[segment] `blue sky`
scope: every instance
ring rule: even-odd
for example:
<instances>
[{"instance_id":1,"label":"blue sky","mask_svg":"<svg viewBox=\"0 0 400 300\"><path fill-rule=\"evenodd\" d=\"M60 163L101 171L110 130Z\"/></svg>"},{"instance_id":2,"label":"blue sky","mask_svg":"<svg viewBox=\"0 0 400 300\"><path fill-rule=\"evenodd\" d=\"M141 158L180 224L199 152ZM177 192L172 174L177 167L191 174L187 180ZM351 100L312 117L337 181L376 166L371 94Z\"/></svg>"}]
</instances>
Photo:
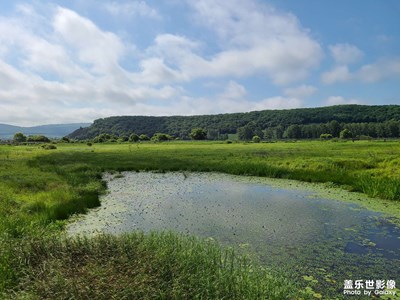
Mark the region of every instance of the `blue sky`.
<instances>
[{"instance_id":1,"label":"blue sky","mask_svg":"<svg viewBox=\"0 0 400 300\"><path fill-rule=\"evenodd\" d=\"M95 119L115 115L192 115L322 106L353 103L362 104L400 104L400 1L396 0L302 0L196 0L64 1L31 1L1 1L0 6L0 122L25 126L43 124L74 122L90 122Z\"/></svg>"}]
</instances>

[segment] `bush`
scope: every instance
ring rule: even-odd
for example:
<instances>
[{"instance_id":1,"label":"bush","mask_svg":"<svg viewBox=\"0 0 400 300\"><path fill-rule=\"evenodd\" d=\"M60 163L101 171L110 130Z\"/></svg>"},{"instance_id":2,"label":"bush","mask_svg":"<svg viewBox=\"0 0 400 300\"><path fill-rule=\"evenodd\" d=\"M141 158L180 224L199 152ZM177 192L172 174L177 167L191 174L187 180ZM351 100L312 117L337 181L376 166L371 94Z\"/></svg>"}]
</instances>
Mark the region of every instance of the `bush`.
<instances>
[{"instance_id":1,"label":"bush","mask_svg":"<svg viewBox=\"0 0 400 300\"><path fill-rule=\"evenodd\" d=\"M135 142L139 141L139 136L137 134L133 133L132 133L129 138L129 142Z\"/></svg>"},{"instance_id":2,"label":"bush","mask_svg":"<svg viewBox=\"0 0 400 300\"><path fill-rule=\"evenodd\" d=\"M94 143L98 143L111 142L115 142L117 138L115 135L107 134L108 133L103 133L97 136L93 139Z\"/></svg>"},{"instance_id":3,"label":"bush","mask_svg":"<svg viewBox=\"0 0 400 300\"><path fill-rule=\"evenodd\" d=\"M204 129L200 128L193 128L190 134L191 139L196 140L202 140L206 139L207 135L207 133Z\"/></svg>"},{"instance_id":4,"label":"bush","mask_svg":"<svg viewBox=\"0 0 400 300\"><path fill-rule=\"evenodd\" d=\"M43 142L47 143L50 142L50 139L43 135L32 135L27 138L27 142L39 143L43 143Z\"/></svg>"},{"instance_id":5,"label":"bush","mask_svg":"<svg viewBox=\"0 0 400 300\"><path fill-rule=\"evenodd\" d=\"M156 135L155 133L151 139L153 141L165 141L172 140L173 138L173 137L167 134L161 133L156 133Z\"/></svg>"},{"instance_id":6,"label":"bush","mask_svg":"<svg viewBox=\"0 0 400 300\"><path fill-rule=\"evenodd\" d=\"M333 138L332 134L325 133L320 135L320 139L332 139Z\"/></svg>"},{"instance_id":7,"label":"bush","mask_svg":"<svg viewBox=\"0 0 400 300\"><path fill-rule=\"evenodd\" d=\"M252 141L255 143L260 143L261 140L259 136L255 135L254 137L253 135Z\"/></svg>"},{"instance_id":8,"label":"bush","mask_svg":"<svg viewBox=\"0 0 400 300\"><path fill-rule=\"evenodd\" d=\"M357 139L362 140L370 140L368 141L372 140L372 137L365 135L361 135L357 137L359 138Z\"/></svg>"},{"instance_id":9,"label":"bush","mask_svg":"<svg viewBox=\"0 0 400 300\"><path fill-rule=\"evenodd\" d=\"M41 147L46 150L53 150L58 148L53 144L45 144L47 145L42 145Z\"/></svg>"},{"instance_id":10,"label":"bush","mask_svg":"<svg viewBox=\"0 0 400 300\"><path fill-rule=\"evenodd\" d=\"M16 143L21 143L26 142L27 138L23 133L19 132L17 134L16 132L13 138L13 141Z\"/></svg>"},{"instance_id":11,"label":"bush","mask_svg":"<svg viewBox=\"0 0 400 300\"><path fill-rule=\"evenodd\" d=\"M139 137L140 140L143 141L147 141L151 139L147 136L148 135L143 134L142 133Z\"/></svg>"},{"instance_id":12,"label":"bush","mask_svg":"<svg viewBox=\"0 0 400 300\"><path fill-rule=\"evenodd\" d=\"M340 133L340 138L343 139L348 139L353 137L351 136L353 136L351 131L348 129L347 128L343 129Z\"/></svg>"}]
</instances>

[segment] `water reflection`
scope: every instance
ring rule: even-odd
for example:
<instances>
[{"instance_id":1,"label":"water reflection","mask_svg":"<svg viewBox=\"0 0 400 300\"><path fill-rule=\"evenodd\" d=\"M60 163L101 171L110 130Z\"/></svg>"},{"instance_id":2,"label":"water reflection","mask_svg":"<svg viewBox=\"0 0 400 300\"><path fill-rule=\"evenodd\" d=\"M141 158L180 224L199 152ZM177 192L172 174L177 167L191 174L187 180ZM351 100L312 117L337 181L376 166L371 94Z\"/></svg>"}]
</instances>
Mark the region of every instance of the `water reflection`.
<instances>
[{"instance_id":1,"label":"water reflection","mask_svg":"<svg viewBox=\"0 0 400 300\"><path fill-rule=\"evenodd\" d=\"M161 230L171 230L203 237L212 237L224 244L230 245L243 246L262 262L295 269L299 273L312 271L316 278L320 272L320 279L327 281L319 284L337 284L350 276L359 276L372 279L387 278L399 278L400 262L400 229L384 220L380 214L363 209L353 204L337 201L317 198L310 192L272 187L261 179L220 174L198 173L127 173L121 178L115 178L111 175L105 175L110 193L103 197L101 206L70 225L67 230L71 234L95 234L101 232L117 234L139 229L144 231Z\"/></svg>"}]
</instances>

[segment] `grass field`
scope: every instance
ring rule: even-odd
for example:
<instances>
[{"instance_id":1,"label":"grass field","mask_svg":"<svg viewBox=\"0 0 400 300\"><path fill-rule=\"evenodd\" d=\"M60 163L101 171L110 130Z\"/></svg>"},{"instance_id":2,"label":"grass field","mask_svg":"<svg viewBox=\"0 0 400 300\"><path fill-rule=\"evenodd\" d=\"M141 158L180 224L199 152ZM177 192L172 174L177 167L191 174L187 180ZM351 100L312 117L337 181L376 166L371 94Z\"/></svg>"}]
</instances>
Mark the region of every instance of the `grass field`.
<instances>
[{"instance_id":1,"label":"grass field","mask_svg":"<svg viewBox=\"0 0 400 300\"><path fill-rule=\"evenodd\" d=\"M45 150L38 146L0 146L0 290L5 298L15 299L68 298L68 294L76 298L121 299L126 298L141 299L158 297L159 299L210 298L245 299L250 298L289 299L305 297L294 284L278 275L249 264L246 260L207 242L172 234L156 234L147 237L138 233L119 238L107 237L92 240L71 241L62 238L63 221L71 215L99 205L99 196L106 188L101 180L102 172L109 171L154 170L159 171L214 171L235 174L273 177L324 183L328 186L339 186L347 190L362 192L378 199L376 209L400 216L400 143L396 141L381 142L377 141L337 142L308 141L288 143L236 143L182 142L127 144L97 144L90 146L83 144L58 144L56 150ZM135 288L124 293L123 289L127 284ZM73 257L79 257L73 264Z\"/></svg>"}]
</instances>

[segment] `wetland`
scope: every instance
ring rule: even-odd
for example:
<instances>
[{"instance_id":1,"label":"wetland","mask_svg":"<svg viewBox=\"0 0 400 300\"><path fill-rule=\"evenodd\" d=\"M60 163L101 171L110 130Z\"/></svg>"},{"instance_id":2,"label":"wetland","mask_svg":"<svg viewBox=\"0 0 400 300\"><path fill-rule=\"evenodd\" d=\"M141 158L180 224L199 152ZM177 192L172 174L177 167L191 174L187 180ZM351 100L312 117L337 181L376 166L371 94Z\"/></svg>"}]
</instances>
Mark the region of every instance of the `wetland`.
<instances>
[{"instance_id":1,"label":"wetland","mask_svg":"<svg viewBox=\"0 0 400 300\"><path fill-rule=\"evenodd\" d=\"M111 143L87 145L82 143L58 143L55 149L50 151L36 145L0 145L0 299L127 299L152 299L156 298L181 299L343 299L343 280L399 280L399 235L400 201L399 141L371 141L343 142L317 141L262 143L175 142L161 143Z\"/></svg>"},{"instance_id":2,"label":"wetland","mask_svg":"<svg viewBox=\"0 0 400 300\"><path fill-rule=\"evenodd\" d=\"M100 233L121 234L137 230L146 232L159 231L172 231L213 240L223 245L235 248L238 252L247 254L263 265L271 267L284 269L307 287L324 295L332 296L342 293L344 279L373 279L386 278L390 281L400 277L400 228L393 223L390 217L364 208L356 204L338 200L347 192L332 189L323 193L304 184L300 186L295 182L288 180L274 180L258 177L238 176L218 173L174 172L161 173L147 172L124 172L117 174L105 174L103 178L107 183L109 193L103 196L101 206L78 218L67 226L67 230L70 235L95 235Z\"/></svg>"}]
</instances>

